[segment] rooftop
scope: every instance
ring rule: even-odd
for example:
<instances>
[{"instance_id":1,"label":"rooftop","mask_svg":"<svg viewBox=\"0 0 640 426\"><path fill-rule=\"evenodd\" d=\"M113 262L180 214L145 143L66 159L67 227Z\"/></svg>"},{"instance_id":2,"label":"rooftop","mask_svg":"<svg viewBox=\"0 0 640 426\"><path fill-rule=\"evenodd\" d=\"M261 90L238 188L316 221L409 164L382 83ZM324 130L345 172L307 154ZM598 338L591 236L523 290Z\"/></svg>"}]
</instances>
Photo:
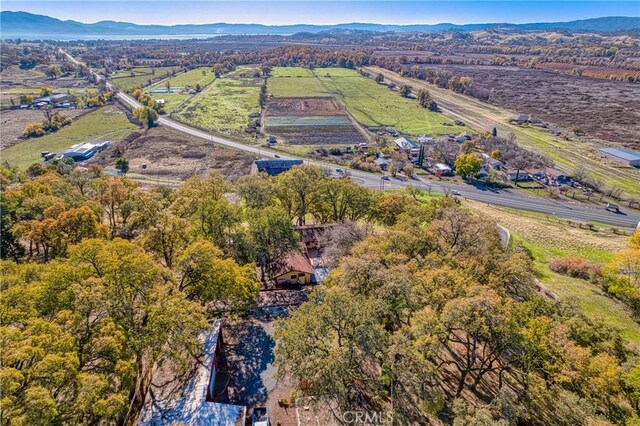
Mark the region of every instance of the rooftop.
<instances>
[{"instance_id":1,"label":"rooftop","mask_svg":"<svg viewBox=\"0 0 640 426\"><path fill-rule=\"evenodd\" d=\"M157 390L151 387L137 426L176 425L188 424L199 425L218 425L222 426L243 425L246 414L246 407L229 404L207 402L207 393L211 376L211 369L222 322L221 320L216 320L209 329L200 336L203 346L203 351L195 372L183 387L180 395L169 395L165 397L154 396Z\"/></svg>"},{"instance_id":2,"label":"rooftop","mask_svg":"<svg viewBox=\"0 0 640 426\"><path fill-rule=\"evenodd\" d=\"M294 271L306 273L310 274L314 274L314 270L312 265L308 257L298 251L291 251L285 258L282 263L281 268L273 275L278 276Z\"/></svg>"},{"instance_id":3,"label":"rooftop","mask_svg":"<svg viewBox=\"0 0 640 426\"><path fill-rule=\"evenodd\" d=\"M630 149L626 148L604 148L599 150L600 152L616 156L625 160L629 161L640 160L640 152L634 151Z\"/></svg>"}]
</instances>

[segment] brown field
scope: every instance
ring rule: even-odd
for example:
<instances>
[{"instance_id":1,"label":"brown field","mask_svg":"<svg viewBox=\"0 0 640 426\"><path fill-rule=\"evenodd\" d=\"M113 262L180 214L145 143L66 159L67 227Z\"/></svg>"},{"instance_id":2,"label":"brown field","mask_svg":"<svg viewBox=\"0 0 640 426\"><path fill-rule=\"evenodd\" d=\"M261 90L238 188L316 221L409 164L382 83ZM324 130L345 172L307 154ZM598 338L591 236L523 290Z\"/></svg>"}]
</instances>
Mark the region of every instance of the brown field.
<instances>
[{"instance_id":1,"label":"brown field","mask_svg":"<svg viewBox=\"0 0 640 426\"><path fill-rule=\"evenodd\" d=\"M61 77L57 79L48 79L42 70L47 67L41 65L29 70L20 69L18 66L13 65L8 67L0 72L0 88L3 92L8 89L15 89L49 87L54 87L57 89L83 88L90 85L85 79L72 76L65 77Z\"/></svg>"},{"instance_id":2,"label":"brown field","mask_svg":"<svg viewBox=\"0 0 640 426\"><path fill-rule=\"evenodd\" d=\"M640 70L631 70L616 68L612 68L592 66L578 66L573 64L561 63L541 63L536 66L536 68L568 74L574 74L575 70L578 69L582 71L582 76L603 79L623 79L627 76L631 76L635 79L640 79Z\"/></svg>"},{"instance_id":3,"label":"brown field","mask_svg":"<svg viewBox=\"0 0 640 426\"><path fill-rule=\"evenodd\" d=\"M200 139L186 136L163 127L156 127L145 133L137 133L123 143L125 151L124 155L130 162L129 175L137 180L146 181L150 183L159 182L180 181L194 175L217 171L230 180L235 180L241 176L249 173L255 157L246 153L210 145ZM113 165L115 161L113 146L107 150L93 157L89 162L104 166L108 170L114 170Z\"/></svg>"},{"instance_id":4,"label":"brown field","mask_svg":"<svg viewBox=\"0 0 640 426\"><path fill-rule=\"evenodd\" d=\"M43 112L36 110L2 110L0 113L0 148L4 149L17 143L23 131L27 125L36 122L42 121L44 118ZM90 109L70 109L66 110L60 110L60 113L72 119L76 118L82 114L90 112Z\"/></svg>"},{"instance_id":5,"label":"brown field","mask_svg":"<svg viewBox=\"0 0 640 426\"><path fill-rule=\"evenodd\" d=\"M268 99L266 109L266 116L334 116L338 115L342 116L347 114L341 104L334 97L283 97L277 98L273 97Z\"/></svg>"},{"instance_id":6,"label":"brown field","mask_svg":"<svg viewBox=\"0 0 640 426\"><path fill-rule=\"evenodd\" d=\"M428 68L448 69L455 74L471 77L474 85L491 91L490 103L524 114L529 114L541 119L568 129L576 126L585 132L587 136L636 149L640 148L640 110L637 106L640 98L640 84L589 78L536 69L526 69L510 67L449 65L429 65Z\"/></svg>"}]
</instances>

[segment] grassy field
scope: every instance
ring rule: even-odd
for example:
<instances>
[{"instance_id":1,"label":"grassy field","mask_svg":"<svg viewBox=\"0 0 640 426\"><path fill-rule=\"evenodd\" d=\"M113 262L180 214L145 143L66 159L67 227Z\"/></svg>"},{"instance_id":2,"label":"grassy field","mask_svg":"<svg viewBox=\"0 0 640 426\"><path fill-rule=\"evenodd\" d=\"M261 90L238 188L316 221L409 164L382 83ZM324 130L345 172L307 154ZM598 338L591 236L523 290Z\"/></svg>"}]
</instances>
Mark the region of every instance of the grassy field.
<instances>
[{"instance_id":1,"label":"grassy field","mask_svg":"<svg viewBox=\"0 0 640 426\"><path fill-rule=\"evenodd\" d=\"M522 242L533 254L536 266L541 275L541 282L563 300L575 300L585 315L595 320L600 319L606 323L620 329L622 336L636 348L640 350L640 327L623 304L605 294L598 286L587 281L568 277L554 273L548 267L550 261L556 258L576 256L598 263L603 263L609 260L616 251L626 247L628 237L611 233L599 232L572 227L558 218L549 218L539 214L517 211L499 207L491 207L475 202L467 202L473 209L510 230L514 242Z\"/></svg>"},{"instance_id":2,"label":"grassy field","mask_svg":"<svg viewBox=\"0 0 640 426\"><path fill-rule=\"evenodd\" d=\"M254 114L255 118L260 114L259 96L262 79L250 77L250 67L239 67L236 71L223 76L216 80L201 93L186 101L173 115L177 119L186 123L218 133L246 140L250 137L245 131Z\"/></svg>"},{"instance_id":3,"label":"grassy field","mask_svg":"<svg viewBox=\"0 0 640 426\"><path fill-rule=\"evenodd\" d=\"M402 77L395 73L378 67L366 67L365 69L372 74L382 73L386 79L401 84L405 83L411 85L414 89L421 88L427 88L442 110L445 115L463 121L472 129L480 132L485 131L490 131L495 127L500 135L506 136L510 133L514 134L518 143L537 151L554 160L556 164L567 172L571 173L579 166L586 168L593 176L601 180L610 186L621 188L628 194L636 198L640 197L640 170L636 169L616 167L601 160L595 144L587 142L566 141L561 139L554 140L555 137L546 130L535 126L519 126L508 122L509 118L515 114L510 111L475 99L419 80Z\"/></svg>"},{"instance_id":4,"label":"grassy field","mask_svg":"<svg viewBox=\"0 0 640 426\"><path fill-rule=\"evenodd\" d=\"M313 72L309 69L301 67L273 67L269 75L274 78L281 77L314 77Z\"/></svg>"},{"instance_id":5,"label":"grassy field","mask_svg":"<svg viewBox=\"0 0 640 426\"><path fill-rule=\"evenodd\" d=\"M171 112L178 108L182 103L193 96L188 94L189 88L194 88L198 84L203 88L210 84L215 78L214 73L208 68L197 68L186 72L178 74L165 81L150 86L146 91L153 99L165 99L165 112ZM154 89L165 88L167 83L174 87L182 88L180 92L172 93L151 93Z\"/></svg>"},{"instance_id":6,"label":"grassy field","mask_svg":"<svg viewBox=\"0 0 640 426\"><path fill-rule=\"evenodd\" d=\"M130 70L120 70L110 75L109 82L115 86L120 90L129 91L135 88L147 86L151 82L159 80L167 76L172 71L178 72L180 68L178 67L157 67L153 68L149 67L135 67Z\"/></svg>"},{"instance_id":7,"label":"grassy field","mask_svg":"<svg viewBox=\"0 0 640 426\"><path fill-rule=\"evenodd\" d=\"M328 94L334 95L341 101L352 116L359 122L365 125L371 126L390 125L400 132L412 135L418 135L424 133L434 135L461 132L464 128L454 125L452 120L443 114L432 112L418 106L415 100L403 98L397 93L362 76L354 70L338 68L321 68L313 70Z\"/></svg>"},{"instance_id":8,"label":"grassy field","mask_svg":"<svg viewBox=\"0 0 640 426\"><path fill-rule=\"evenodd\" d=\"M0 160L21 168L25 168L34 163L40 161L40 151L59 152L75 144L95 140L115 140L123 137L136 130L136 126L129 121L124 113L117 107L113 105L108 105L86 115L69 125L54 133L48 134L42 137L27 139L7 149L0 151Z\"/></svg>"},{"instance_id":9,"label":"grassy field","mask_svg":"<svg viewBox=\"0 0 640 426\"><path fill-rule=\"evenodd\" d=\"M318 78L314 75L312 71L308 69L300 67L276 67L272 69L271 76L268 80L268 92L276 97L291 97L314 96L327 96L326 90Z\"/></svg>"}]
</instances>

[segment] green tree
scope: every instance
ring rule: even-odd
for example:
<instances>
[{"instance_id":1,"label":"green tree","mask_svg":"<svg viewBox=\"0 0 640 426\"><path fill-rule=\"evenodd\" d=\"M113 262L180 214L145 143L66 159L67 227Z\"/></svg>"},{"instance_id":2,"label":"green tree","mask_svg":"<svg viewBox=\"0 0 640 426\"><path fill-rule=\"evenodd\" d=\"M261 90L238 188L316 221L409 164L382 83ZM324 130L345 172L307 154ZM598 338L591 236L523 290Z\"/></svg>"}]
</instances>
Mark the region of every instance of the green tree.
<instances>
[{"instance_id":1,"label":"green tree","mask_svg":"<svg viewBox=\"0 0 640 426\"><path fill-rule=\"evenodd\" d=\"M158 118L158 113L154 109L150 107L145 105L144 107L138 108L133 111L134 116L137 118L148 128L154 127L156 122Z\"/></svg>"},{"instance_id":2,"label":"green tree","mask_svg":"<svg viewBox=\"0 0 640 426\"><path fill-rule=\"evenodd\" d=\"M375 78L375 82L379 84L383 83L384 81L384 75L382 73L378 73Z\"/></svg>"},{"instance_id":3,"label":"green tree","mask_svg":"<svg viewBox=\"0 0 640 426\"><path fill-rule=\"evenodd\" d=\"M472 153L468 153L466 154L461 154L457 157L454 165L456 174L460 175L464 179L474 175L479 172L482 166L482 161L476 154Z\"/></svg>"},{"instance_id":4,"label":"green tree","mask_svg":"<svg viewBox=\"0 0 640 426\"><path fill-rule=\"evenodd\" d=\"M282 205L286 210L288 215L292 218L296 220L298 225L304 225L305 223L307 214L311 212L318 196L318 187L325 176L325 171L317 166L303 165L293 167L289 172L278 175L276 179L276 195Z\"/></svg>"},{"instance_id":5,"label":"green tree","mask_svg":"<svg viewBox=\"0 0 640 426\"><path fill-rule=\"evenodd\" d=\"M129 169L129 161L124 157L120 157L116 160L115 164L115 168L120 171L122 175L126 175Z\"/></svg>"},{"instance_id":6,"label":"green tree","mask_svg":"<svg viewBox=\"0 0 640 426\"><path fill-rule=\"evenodd\" d=\"M400 95L404 97L408 97L411 93L412 89L412 87L406 84L402 84L401 86L400 84L399 91Z\"/></svg>"}]
</instances>

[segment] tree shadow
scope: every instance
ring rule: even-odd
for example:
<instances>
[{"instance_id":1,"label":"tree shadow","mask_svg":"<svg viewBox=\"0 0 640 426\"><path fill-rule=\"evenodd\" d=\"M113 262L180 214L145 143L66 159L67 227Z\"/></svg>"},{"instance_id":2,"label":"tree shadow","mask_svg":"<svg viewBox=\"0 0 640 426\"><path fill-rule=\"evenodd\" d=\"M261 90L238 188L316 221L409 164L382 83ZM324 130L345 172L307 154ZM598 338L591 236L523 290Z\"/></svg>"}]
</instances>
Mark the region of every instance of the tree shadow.
<instances>
[{"instance_id":1,"label":"tree shadow","mask_svg":"<svg viewBox=\"0 0 640 426\"><path fill-rule=\"evenodd\" d=\"M231 403L249 406L264 405L268 394L268 387L273 385L269 383L264 383L263 374L272 367L275 358L273 352L275 342L260 323L251 321L240 321L234 324L228 324L227 331L232 338L227 340L227 358L231 377L229 399ZM267 373L267 381L271 378ZM233 345L228 344L233 339Z\"/></svg>"}]
</instances>

